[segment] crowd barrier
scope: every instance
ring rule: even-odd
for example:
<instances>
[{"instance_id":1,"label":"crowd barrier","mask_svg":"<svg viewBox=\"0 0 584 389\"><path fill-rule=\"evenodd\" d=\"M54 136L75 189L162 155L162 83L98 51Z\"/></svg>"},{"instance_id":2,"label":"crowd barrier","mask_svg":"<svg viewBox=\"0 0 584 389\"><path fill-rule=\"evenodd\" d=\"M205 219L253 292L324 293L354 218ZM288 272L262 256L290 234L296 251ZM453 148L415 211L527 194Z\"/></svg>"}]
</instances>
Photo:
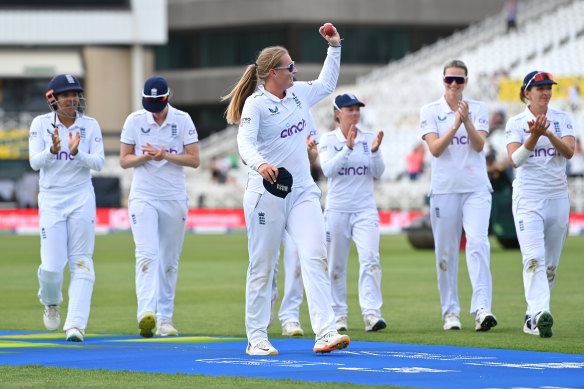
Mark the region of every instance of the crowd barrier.
<instances>
[{"instance_id":1,"label":"crowd barrier","mask_svg":"<svg viewBox=\"0 0 584 389\"><path fill-rule=\"evenodd\" d=\"M186 222L188 231L194 233L220 233L245 232L245 217L242 209L190 209ZM24 234L38 234L39 226L39 218L38 209L0 209L0 231L5 233ZM96 232L102 234L130 230L130 223L127 208L98 208L96 218ZM385 234L400 233L411 224L414 219L423 216L424 212L418 211L403 212L399 211L380 211L380 231ZM570 218L570 235L584 234L584 213L571 213Z\"/></svg>"}]
</instances>

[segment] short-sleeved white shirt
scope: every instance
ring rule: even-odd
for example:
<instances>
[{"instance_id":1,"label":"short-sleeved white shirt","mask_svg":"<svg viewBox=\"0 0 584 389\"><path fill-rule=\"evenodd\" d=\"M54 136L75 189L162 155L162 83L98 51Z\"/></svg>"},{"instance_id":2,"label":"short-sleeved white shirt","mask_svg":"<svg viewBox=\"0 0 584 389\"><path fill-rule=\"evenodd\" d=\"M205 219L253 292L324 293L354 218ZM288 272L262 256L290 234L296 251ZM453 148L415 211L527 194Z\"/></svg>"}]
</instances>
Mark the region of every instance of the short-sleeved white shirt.
<instances>
[{"instance_id":1,"label":"short-sleeved white shirt","mask_svg":"<svg viewBox=\"0 0 584 389\"><path fill-rule=\"evenodd\" d=\"M493 192L487 173L484 150L477 152L472 147L465 126L461 124L450 144L439 157L432 156L431 165L431 194L464 193L486 191ZM456 112L451 109L443 96L438 100L422 107L420 112L421 122L421 135L423 139L427 133L435 133L441 138L455 122ZM488 110L486 104L482 102L463 98L469 105L469 117L477 131L489 132Z\"/></svg>"},{"instance_id":2,"label":"short-sleeved white shirt","mask_svg":"<svg viewBox=\"0 0 584 389\"><path fill-rule=\"evenodd\" d=\"M554 198L562 198L566 196L568 189L566 173L566 158L555 150L548 137L541 135L533 152L524 164L517 168L516 175L513 183L514 193L522 196L541 199ZM505 132L507 145L511 143L517 143L524 144L530 134L525 132L529 129L528 122L536 119L532 112L527 107L523 112L510 118L507 123ZM558 138L575 135L571 119L567 113L549 108L546 114L551 129Z\"/></svg>"},{"instance_id":3,"label":"short-sleeved white shirt","mask_svg":"<svg viewBox=\"0 0 584 389\"><path fill-rule=\"evenodd\" d=\"M157 149L164 147L167 153L178 154L185 154L184 146L198 142L198 135L194 123L188 114L169 105L167 117L161 127L154 120L152 113L143 109L130 114L126 120L121 135L121 142L130 145L134 145L134 155L143 155L141 146L149 143ZM157 161L151 160L142 165L135 167L129 199L183 200L187 198L186 189L184 167L165 160Z\"/></svg>"},{"instance_id":4,"label":"short-sleeved white shirt","mask_svg":"<svg viewBox=\"0 0 584 389\"><path fill-rule=\"evenodd\" d=\"M346 144L346 138L339 127L338 128L321 136L319 147L319 154L321 166L324 174L328 179L327 186L326 209L338 212L346 212L350 213L367 209L376 208L373 192L374 178L380 178L384 171L385 165L379 149L376 153L371 153L371 147L376 134L370 131L363 131L358 128L353 149L349 149Z\"/></svg>"},{"instance_id":5,"label":"short-sleeved white shirt","mask_svg":"<svg viewBox=\"0 0 584 389\"><path fill-rule=\"evenodd\" d=\"M29 160L32 168L40 171L39 187L41 192L51 190L66 190L81 186L91 185L91 179L90 170L102 170L105 160L104 149L101 130L97 121L93 118L83 115L79 115L72 126L68 128L60 122L53 112L36 116L31 125L29 135ZM69 134L75 136L78 132L81 136L77 155L72 156L68 148ZM53 144L52 137L54 131L53 120L61 140L61 149L55 156L50 152L50 148Z\"/></svg>"},{"instance_id":6,"label":"short-sleeved white shirt","mask_svg":"<svg viewBox=\"0 0 584 389\"><path fill-rule=\"evenodd\" d=\"M263 85L258 86L255 92L246 99L242 112L237 139L239 151L242 158L252 170L249 174L247 189L251 191L261 193L265 190L262 183L263 179L257 170L264 163L286 168L291 174L293 178L293 188L313 184L307 155L306 140L309 133L315 129L309 127L312 117L309 108L334 91L338 77L340 65L340 47L329 47L327 57L318 79L310 82L295 81L293 86L287 89L285 97L281 99L265 90Z\"/></svg>"}]
</instances>

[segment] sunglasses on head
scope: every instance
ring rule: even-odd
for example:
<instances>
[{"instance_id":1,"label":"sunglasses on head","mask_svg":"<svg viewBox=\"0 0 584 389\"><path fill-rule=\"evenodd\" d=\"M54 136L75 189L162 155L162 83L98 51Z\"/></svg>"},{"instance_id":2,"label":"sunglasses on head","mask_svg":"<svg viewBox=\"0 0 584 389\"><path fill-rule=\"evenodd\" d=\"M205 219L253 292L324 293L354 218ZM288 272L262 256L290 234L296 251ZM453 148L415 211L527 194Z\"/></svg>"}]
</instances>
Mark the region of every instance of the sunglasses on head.
<instances>
[{"instance_id":1,"label":"sunglasses on head","mask_svg":"<svg viewBox=\"0 0 584 389\"><path fill-rule=\"evenodd\" d=\"M280 67L278 67L272 68L275 70L286 69L291 73L293 72L295 68L295 64L293 60L289 65Z\"/></svg>"},{"instance_id":2,"label":"sunglasses on head","mask_svg":"<svg viewBox=\"0 0 584 389\"><path fill-rule=\"evenodd\" d=\"M465 83L467 78L468 77L460 76L444 76L443 79L446 84L450 84L453 82L460 85Z\"/></svg>"},{"instance_id":3,"label":"sunglasses on head","mask_svg":"<svg viewBox=\"0 0 584 389\"><path fill-rule=\"evenodd\" d=\"M169 94L169 93L164 94L166 95L158 96L151 96L142 94L142 96L147 102L152 103L164 102L164 101L168 100Z\"/></svg>"},{"instance_id":4,"label":"sunglasses on head","mask_svg":"<svg viewBox=\"0 0 584 389\"><path fill-rule=\"evenodd\" d=\"M526 85L524 89L527 90L532 82L534 81L536 82L540 82L545 80L549 80L554 81L553 77L550 73L540 72L541 73L536 73L529 81Z\"/></svg>"}]
</instances>

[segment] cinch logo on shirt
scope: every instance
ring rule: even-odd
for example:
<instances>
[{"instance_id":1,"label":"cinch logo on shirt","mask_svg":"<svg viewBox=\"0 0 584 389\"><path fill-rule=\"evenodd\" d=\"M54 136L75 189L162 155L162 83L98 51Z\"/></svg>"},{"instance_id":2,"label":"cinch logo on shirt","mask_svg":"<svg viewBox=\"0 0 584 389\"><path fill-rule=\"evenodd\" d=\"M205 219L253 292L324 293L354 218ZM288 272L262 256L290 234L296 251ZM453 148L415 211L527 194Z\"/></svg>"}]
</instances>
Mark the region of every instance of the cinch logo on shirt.
<instances>
[{"instance_id":1,"label":"cinch logo on shirt","mask_svg":"<svg viewBox=\"0 0 584 389\"><path fill-rule=\"evenodd\" d=\"M303 118L302 121L301 121L294 125L290 126L287 122L286 126L288 127L281 131L281 138L286 138L293 135L294 134L300 132L302 132L305 126L306 126L306 122Z\"/></svg>"},{"instance_id":2,"label":"cinch logo on shirt","mask_svg":"<svg viewBox=\"0 0 584 389\"><path fill-rule=\"evenodd\" d=\"M74 156L68 152L64 151L62 151L57 153L55 159L58 160L74 160Z\"/></svg>"},{"instance_id":3,"label":"cinch logo on shirt","mask_svg":"<svg viewBox=\"0 0 584 389\"><path fill-rule=\"evenodd\" d=\"M468 136L464 136L464 135L460 137L454 136L450 143L452 145L464 145L469 144L469 140Z\"/></svg>"},{"instance_id":4,"label":"cinch logo on shirt","mask_svg":"<svg viewBox=\"0 0 584 389\"><path fill-rule=\"evenodd\" d=\"M338 175L366 175L368 171L368 167L369 166L365 165L364 166L354 167L347 167L341 168L341 169L338 173Z\"/></svg>"},{"instance_id":5,"label":"cinch logo on shirt","mask_svg":"<svg viewBox=\"0 0 584 389\"><path fill-rule=\"evenodd\" d=\"M536 148L532 154L531 153L530 158L537 157L553 157L559 155L556 151L554 147L549 147L551 148Z\"/></svg>"},{"instance_id":6,"label":"cinch logo on shirt","mask_svg":"<svg viewBox=\"0 0 584 389\"><path fill-rule=\"evenodd\" d=\"M166 149L165 147L167 153L174 154L178 154L178 151L175 149L170 148ZM148 154L148 151L144 150L142 152L143 156L144 154Z\"/></svg>"}]
</instances>

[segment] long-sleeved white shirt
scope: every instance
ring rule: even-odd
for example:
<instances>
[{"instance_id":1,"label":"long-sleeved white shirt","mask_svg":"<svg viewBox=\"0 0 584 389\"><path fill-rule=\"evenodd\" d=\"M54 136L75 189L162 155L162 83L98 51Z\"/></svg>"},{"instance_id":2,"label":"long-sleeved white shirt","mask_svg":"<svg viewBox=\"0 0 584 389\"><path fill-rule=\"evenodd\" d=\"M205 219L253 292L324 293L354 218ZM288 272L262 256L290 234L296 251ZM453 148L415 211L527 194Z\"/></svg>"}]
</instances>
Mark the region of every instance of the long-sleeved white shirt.
<instances>
[{"instance_id":1,"label":"long-sleeved white shirt","mask_svg":"<svg viewBox=\"0 0 584 389\"><path fill-rule=\"evenodd\" d=\"M54 131L53 122L55 118L55 113L47 113L36 117L31 124L29 136L29 162L34 171L40 171L39 187L41 192L51 190L70 189L91 184L90 170L98 171L102 169L105 161L103 141L100 126L95 119L84 115L78 116L72 126L68 128L60 122L57 115L56 124L61 142L61 148L56 155L50 152L50 148L53 144L52 135ZM70 155L68 144L70 132L75 137L77 132L81 133L77 156Z\"/></svg>"},{"instance_id":2,"label":"long-sleeved white shirt","mask_svg":"<svg viewBox=\"0 0 584 389\"><path fill-rule=\"evenodd\" d=\"M547 136L540 136L534 150L525 163L516 169L516 176L513 182L514 194L519 194L526 197L539 199L558 198L566 197L568 193L568 187L566 173L566 158L555 149ZM529 128L528 122L536 119L532 112L527 107L523 112L510 118L506 125L506 144L515 143L524 144L530 134L526 132ZM558 138L575 135L571 119L567 113L549 108L546 115L550 128Z\"/></svg>"},{"instance_id":3,"label":"long-sleeved white shirt","mask_svg":"<svg viewBox=\"0 0 584 389\"><path fill-rule=\"evenodd\" d=\"M386 168L379 149L376 153L371 152L371 147L376 134L370 131L363 131L358 128L353 149L347 148L346 138L339 127L333 131L320 136L319 153L320 163L324 174L328 179L327 186L326 209L338 212L354 212L377 207L373 194L374 178L380 178Z\"/></svg>"},{"instance_id":4,"label":"long-sleeved white shirt","mask_svg":"<svg viewBox=\"0 0 584 389\"><path fill-rule=\"evenodd\" d=\"M268 163L277 167L285 167L291 174L293 178L293 187L304 186L313 183L307 156L306 141L309 129L310 113L309 108L335 90L339 73L341 47L329 47L326 59L318 79L310 82L295 82L293 86L286 90L286 96L281 99L267 92L261 84L252 95L247 98L243 108L237 139L240 156L252 170L249 175L247 189L254 192L263 193L264 189L261 175L256 171L263 163Z\"/></svg>"}]
</instances>

